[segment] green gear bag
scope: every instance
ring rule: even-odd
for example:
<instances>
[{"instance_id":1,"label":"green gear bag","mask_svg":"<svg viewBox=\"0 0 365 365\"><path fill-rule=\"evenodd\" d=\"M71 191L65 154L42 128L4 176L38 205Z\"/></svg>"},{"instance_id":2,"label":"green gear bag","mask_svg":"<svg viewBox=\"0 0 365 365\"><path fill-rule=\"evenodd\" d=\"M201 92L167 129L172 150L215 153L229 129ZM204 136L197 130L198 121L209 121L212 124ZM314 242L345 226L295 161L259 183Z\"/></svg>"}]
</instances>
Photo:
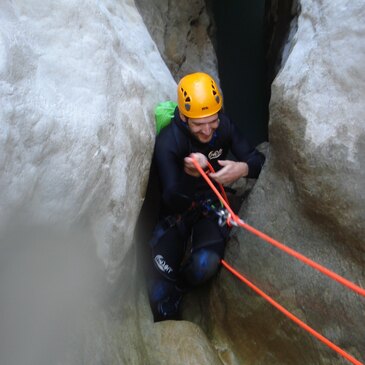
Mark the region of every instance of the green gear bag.
<instances>
[{"instance_id":1,"label":"green gear bag","mask_svg":"<svg viewBox=\"0 0 365 365\"><path fill-rule=\"evenodd\" d=\"M159 134L161 130L169 124L170 124L171 120L174 115L174 112L177 106L177 103L172 101L163 101L165 102L160 102L155 108L155 114L156 130L157 134Z\"/></svg>"}]
</instances>

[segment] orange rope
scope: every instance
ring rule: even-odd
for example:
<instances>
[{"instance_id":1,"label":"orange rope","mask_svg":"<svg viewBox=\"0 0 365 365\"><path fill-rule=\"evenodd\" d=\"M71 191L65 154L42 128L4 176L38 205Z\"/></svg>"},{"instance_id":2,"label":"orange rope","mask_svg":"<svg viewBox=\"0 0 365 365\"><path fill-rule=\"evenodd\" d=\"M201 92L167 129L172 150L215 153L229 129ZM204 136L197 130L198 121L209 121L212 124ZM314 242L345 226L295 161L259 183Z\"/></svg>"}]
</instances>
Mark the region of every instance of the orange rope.
<instances>
[{"instance_id":1,"label":"orange rope","mask_svg":"<svg viewBox=\"0 0 365 365\"><path fill-rule=\"evenodd\" d=\"M301 254L291 249L258 230L243 222L233 211L230 207L228 202L221 195L207 175L201 168L197 161L193 158L194 165L220 200L230 214L227 219L227 223L234 223L248 230L252 233L285 252L326 275L361 295L365 297L365 290L326 268L318 264ZM365 365L353 357L306 324L283 307L229 265L224 260L220 260L223 266L271 304L293 321L312 335L355 365ZM210 165L209 169L214 172L214 170ZM222 188L224 192L223 185Z\"/></svg>"},{"instance_id":2,"label":"orange rope","mask_svg":"<svg viewBox=\"0 0 365 365\"><path fill-rule=\"evenodd\" d=\"M286 309L257 287L251 282L241 274L233 268L225 261L221 260L222 265L234 275L247 285L253 290L290 319L330 348L345 358L353 364L358 365L365 365L357 360L349 354L333 343L325 337L316 331Z\"/></svg>"},{"instance_id":3,"label":"orange rope","mask_svg":"<svg viewBox=\"0 0 365 365\"><path fill-rule=\"evenodd\" d=\"M325 275L345 286L362 296L365 297L365 289L362 288L332 271L325 267L317 263L296 251L288 247L283 244L251 226L240 219L233 211L227 202L222 196L207 175L200 166L197 161L193 158L193 162L195 166L200 173L228 211L230 215L230 219L236 224L244 228L257 236L261 238L265 241L276 247L311 267L319 271Z\"/></svg>"},{"instance_id":4,"label":"orange rope","mask_svg":"<svg viewBox=\"0 0 365 365\"><path fill-rule=\"evenodd\" d=\"M226 193L222 184L218 183L222 195L224 200L229 204L229 203ZM209 170L214 173L215 171L212 165L208 162L207 162Z\"/></svg>"}]
</instances>

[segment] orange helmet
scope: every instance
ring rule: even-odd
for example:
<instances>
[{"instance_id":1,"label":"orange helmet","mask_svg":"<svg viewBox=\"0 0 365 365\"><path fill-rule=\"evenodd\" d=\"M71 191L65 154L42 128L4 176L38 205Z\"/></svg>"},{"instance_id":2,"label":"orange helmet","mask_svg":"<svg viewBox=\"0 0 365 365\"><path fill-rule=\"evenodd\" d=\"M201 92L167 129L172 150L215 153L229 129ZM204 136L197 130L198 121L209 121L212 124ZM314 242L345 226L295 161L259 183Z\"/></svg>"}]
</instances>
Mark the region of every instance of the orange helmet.
<instances>
[{"instance_id":1,"label":"orange helmet","mask_svg":"<svg viewBox=\"0 0 365 365\"><path fill-rule=\"evenodd\" d=\"M212 77L205 73L197 72L199 73L188 74L180 80L177 91L178 97L178 106L181 113L189 118L203 118L217 113L222 107L222 97L216 83Z\"/></svg>"}]
</instances>

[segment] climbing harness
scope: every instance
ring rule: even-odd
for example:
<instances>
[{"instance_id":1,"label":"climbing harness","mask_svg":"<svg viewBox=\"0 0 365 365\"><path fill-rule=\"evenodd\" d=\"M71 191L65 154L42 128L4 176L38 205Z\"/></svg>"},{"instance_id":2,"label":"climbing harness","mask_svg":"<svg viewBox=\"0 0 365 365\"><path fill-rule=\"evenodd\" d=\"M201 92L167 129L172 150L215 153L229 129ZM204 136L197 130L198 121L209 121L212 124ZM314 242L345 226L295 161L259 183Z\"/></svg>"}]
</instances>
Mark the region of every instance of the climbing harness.
<instances>
[{"instance_id":1,"label":"climbing harness","mask_svg":"<svg viewBox=\"0 0 365 365\"><path fill-rule=\"evenodd\" d=\"M201 208L203 216L204 215L209 215L217 217L219 226L222 227L227 224L227 221L229 213L224 207L217 207L216 204L212 199L208 198L208 199L203 200L198 203Z\"/></svg>"},{"instance_id":2,"label":"climbing harness","mask_svg":"<svg viewBox=\"0 0 365 365\"><path fill-rule=\"evenodd\" d=\"M225 209L221 209L216 212L216 213L218 216L219 217L218 222L219 225L222 226L226 224L229 218L229 212Z\"/></svg>"},{"instance_id":3,"label":"climbing harness","mask_svg":"<svg viewBox=\"0 0 365 365\"><path fill-rule=\"evenodd\" d=\"M149 244L152 248L155 247L160 240L165 234L168 230L176 226L182 234L186 231L186 223L188 220L191 222L198 220L201 215L208 216L213 216L218 218L218 224L222 227L227 224L229 213L226 209L216 206L216 198L214 202L214 200L210 198L206 198L192 202L190 208L183 213L179 214L173 214L163 217L158 223L155 228L151 238Z\"/></svg>"},{"instance_id":4,"label":"climbing harness","mask_svg":"<svg viewBox=\"0 0 365 365\"><path fill-rule=\"evenodd\" d=\"M228 225L233 225L241 227L256 235L267 242L315 269L334 280L352 290L365 298L365 290L348 280L290 248L260 231L249 225L239 218L233 211L229 205L227 198L222 196L208 176L206 172L205 173L194 157L193 160L194 165L199 172L217 196L225 208L224 212L220 213L222 219L225 218ZM233 268L225 261L222 258L221 263L224 267L266 300L290 319L320 341L349 361L353 364L358 365L365 365L359 361L306 324L287 310L265 293L257 287L241 274ZM208 169L213 172L211 165ZM220 191L224 191L223 185Z\"/></svg>"}]
</instances>

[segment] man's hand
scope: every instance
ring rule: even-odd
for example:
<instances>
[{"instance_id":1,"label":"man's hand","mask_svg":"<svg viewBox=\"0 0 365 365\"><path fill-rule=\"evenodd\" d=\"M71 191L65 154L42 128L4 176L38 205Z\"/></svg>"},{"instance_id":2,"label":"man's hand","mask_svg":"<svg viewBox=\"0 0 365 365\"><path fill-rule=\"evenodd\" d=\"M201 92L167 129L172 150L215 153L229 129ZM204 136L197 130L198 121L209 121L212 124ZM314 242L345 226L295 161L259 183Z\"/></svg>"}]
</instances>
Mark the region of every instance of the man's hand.
<instances>
[{"instance_id":1,"label":"man's hand","mask_svg":"<svg viewBox=\"0 0 365 365\"><path fill-rule=\"evenodd\" d=\"M240 178L240 177L244 177L248 175L248 165L244 162L237 162L229 160L218 160L219 165L224 167L217 172L208 174L210 177L219 183L224 184L228 184L232 183Z\"/></svg>"},{"instance_id":2,"label":"man's hand","mask_svg":"<svg viewBox=\"0 0 365 365\"><path fill-rule=\"evenodd\" d=\"M193 163L192 158L194 157L200 166L203 170L207 167L207 160L206 156L201 153L193 153L189 155L190 156L184 158L184 172L188 174L195 177L199 177L200 175L199 171L198 171Z\"/></svg>"}]
</instances>

